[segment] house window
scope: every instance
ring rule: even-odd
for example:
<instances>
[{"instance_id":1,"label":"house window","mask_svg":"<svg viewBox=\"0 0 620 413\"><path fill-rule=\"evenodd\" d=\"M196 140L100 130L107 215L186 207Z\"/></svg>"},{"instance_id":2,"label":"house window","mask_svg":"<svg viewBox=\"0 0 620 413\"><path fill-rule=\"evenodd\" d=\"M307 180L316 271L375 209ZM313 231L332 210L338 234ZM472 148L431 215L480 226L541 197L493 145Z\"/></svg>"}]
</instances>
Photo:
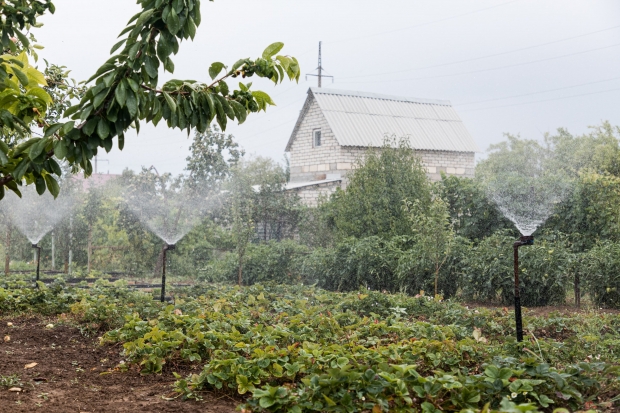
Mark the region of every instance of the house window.
<instances>
[{"instance_id":1,"label":"house window","mask_svg":"<svg viewBox=\"0 0 620 413\"><path fill-rule=\"evenodd\" d=\"M319 129L313 131L313 145L314 147L318 147L321 146L321 130Z\"/></svg>"}]
</instances>

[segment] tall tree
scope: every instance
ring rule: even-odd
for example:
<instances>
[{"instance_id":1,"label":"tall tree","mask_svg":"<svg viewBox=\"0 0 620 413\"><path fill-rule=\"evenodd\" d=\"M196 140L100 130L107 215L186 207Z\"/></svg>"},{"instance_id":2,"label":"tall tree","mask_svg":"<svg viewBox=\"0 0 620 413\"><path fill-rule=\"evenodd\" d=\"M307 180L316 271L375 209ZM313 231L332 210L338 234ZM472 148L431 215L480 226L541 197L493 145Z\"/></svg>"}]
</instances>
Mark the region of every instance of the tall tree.
<instances>
[{"instance_id":1,"label":"tall tree","mask_svg":"<svg viewBox=\"0 0 620 413\"><path fill-rule=\"evenodd\" d=\"M412 201L419 200L423 203L430 203L430 182L418 157L406 139L387 138L382 148L370 148L362 159L358 159L356 167L349 176L349 182L345 190L336 192L331 202L332 216L338 232L345 236L365 237L370 236L390 237L396 235L406 235L411 232L407 214L402 210L402 202L406 199Z\"/></svg>"}]
</instances>

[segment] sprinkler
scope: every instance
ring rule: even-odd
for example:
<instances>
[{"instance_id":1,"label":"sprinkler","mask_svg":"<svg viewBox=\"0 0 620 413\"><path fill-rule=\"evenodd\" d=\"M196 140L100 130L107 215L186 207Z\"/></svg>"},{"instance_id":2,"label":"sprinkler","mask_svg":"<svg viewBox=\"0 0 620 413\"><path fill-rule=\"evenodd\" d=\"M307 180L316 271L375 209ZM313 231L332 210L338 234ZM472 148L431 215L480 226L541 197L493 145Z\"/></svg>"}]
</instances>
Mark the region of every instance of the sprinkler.
<instances>
[{"instance_id":1,"label":"sprinkler","mask_svg":"<svg viewBox=\"0 0 620 413\"><path fill-rule=\"evenodd\" d=\"M38 282L40 278L40 261L41 251L41 247L36 244L32 244L32 248L37 249L37 257L36 276L36 280L35 284L38 289Z\"/></svg>"},{"instance_id":2,"label":"sprinkler","mask_svg":"<svg viewBox=\"0 0 620 413\"><path fill-rule=\"evenodd\" d=\"M166 252L174 250L177 246L174 244L165 244L163 248L163 254L162 273L161 294L161 302L163 303L165 300L165 296L166 274Z\"/></svg>"},{"instance_id":3,"label":"sprinkler","mask_svg":"<svg viewBox=\"0 0 620 413\"><path fill-rule=\"evenodd\" d=\"M515 290L515 302L514 300L515 310L516 329L517 341L519 342L523 341L523 331L522 324L521 307L519 285L519 273L518 250L519 246L534 245L534 237L530 235L531 236L522 236L513 244L514 254L514 268Z\"/></svg>"}]
</instances>

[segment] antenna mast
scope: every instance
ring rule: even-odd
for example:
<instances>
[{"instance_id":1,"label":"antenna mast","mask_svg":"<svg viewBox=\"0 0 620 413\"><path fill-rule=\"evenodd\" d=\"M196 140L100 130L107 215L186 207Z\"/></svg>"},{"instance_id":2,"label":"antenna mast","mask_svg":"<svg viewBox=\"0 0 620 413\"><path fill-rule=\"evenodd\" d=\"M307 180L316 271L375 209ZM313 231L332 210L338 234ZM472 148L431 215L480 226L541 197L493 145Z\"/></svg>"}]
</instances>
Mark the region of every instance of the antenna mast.
<instances>
[{"instance_id":1,"label":"antenna mast","mask_svg":"<svg viewBox=\"0 0 620 413\"><path fill-rule=\"evenodd\" d=\"M321 88L322 86L322 78L324 77L333 79L332 80L332 84L334 80L334 77L329 75L323 75L324 70L322 66L322 41L319 42L318 64L317 70L318 74L306 74L306 81L308 76L314 76L318 78L318 87Z\"/></svg>"}]
</instances>

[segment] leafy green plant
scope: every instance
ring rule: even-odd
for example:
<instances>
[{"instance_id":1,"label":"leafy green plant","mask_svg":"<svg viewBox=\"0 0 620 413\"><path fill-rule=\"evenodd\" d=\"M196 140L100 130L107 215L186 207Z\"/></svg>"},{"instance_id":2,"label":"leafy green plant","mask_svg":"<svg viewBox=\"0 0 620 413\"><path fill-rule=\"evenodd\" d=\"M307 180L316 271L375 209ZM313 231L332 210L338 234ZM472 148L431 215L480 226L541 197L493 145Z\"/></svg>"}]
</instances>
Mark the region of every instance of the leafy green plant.
<instances>
[{"instance_id":1,"label":"leafy green plant","mask_svg":"<svg viewBox=\"0 0 620 413\"><path fill-rule=\"evenodd\" d=\"M484 239L471 250L464 259L464 267L463 292L466 299L507 304L512 303L514 298L513 236L506 232L499 232ZM535 245L519 249L520 273L519 274L522 304L526 306L539 306L564 303L566 294L566 286L570 266L573 258L564 241L560 238L554 241L548 241L543 238L537 238Z\"/></svg>"}]
</instances>

